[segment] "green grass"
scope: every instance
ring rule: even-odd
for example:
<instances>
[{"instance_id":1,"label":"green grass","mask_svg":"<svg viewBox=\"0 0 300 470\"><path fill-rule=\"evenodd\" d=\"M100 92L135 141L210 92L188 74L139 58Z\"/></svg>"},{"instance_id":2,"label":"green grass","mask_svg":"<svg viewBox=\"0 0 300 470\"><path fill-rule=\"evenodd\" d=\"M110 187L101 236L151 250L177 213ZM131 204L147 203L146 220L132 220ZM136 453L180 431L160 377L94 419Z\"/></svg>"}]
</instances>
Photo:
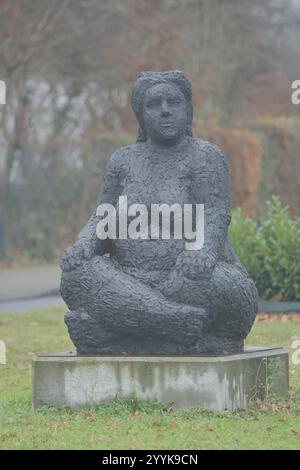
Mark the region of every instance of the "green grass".
<instances>
[{"instance_id":1,"label":"green grass","mask_svg":"<svg viewBox=\"0 0 300 470\"><path fill-rule=\"evenodd\" d=\"M300 449L300 366L290 365L290 375L291 389L289 398L285 401L257 405L246 412L216 414L196 408L177 410L169 406L137 400L133 397L126 400L120 400L113 403L75 411L45 407L34 413L31 408L31 359L34 354L71 349L72 345L67 335L63 320L63 308L54 308L22 314L0 314L0 338L7 343L7 365L0 365L0 449L7 449L197 449ZM259 323L255 325L246 343L257 345L283 345L289 349L294 338L300 336L300 323L285 322Z\"/></svg>"}]
</instances>

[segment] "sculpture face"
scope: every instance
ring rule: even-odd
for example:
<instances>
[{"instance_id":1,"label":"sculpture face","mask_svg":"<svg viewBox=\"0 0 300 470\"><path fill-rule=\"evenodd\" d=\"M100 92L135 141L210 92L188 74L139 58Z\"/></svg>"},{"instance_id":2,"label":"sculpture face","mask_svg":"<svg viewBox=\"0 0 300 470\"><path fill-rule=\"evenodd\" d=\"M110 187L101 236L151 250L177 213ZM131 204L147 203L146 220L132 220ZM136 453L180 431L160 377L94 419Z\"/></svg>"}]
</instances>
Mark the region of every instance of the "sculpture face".
<instances>
[{"instance_id":1,"label":"sculpture face","mask_svg":"<svg viewBox=\"0 0 300 470\"><path fill-rule=\"evenodd\" d=\"M185 98L179 89L174 85L167 83L160 83L148 89L145 95L143 109L143 118L147 136L154 142L165 144L175 143L184 136L187 125L187 108Z\"/></svg>"}]
</instances>

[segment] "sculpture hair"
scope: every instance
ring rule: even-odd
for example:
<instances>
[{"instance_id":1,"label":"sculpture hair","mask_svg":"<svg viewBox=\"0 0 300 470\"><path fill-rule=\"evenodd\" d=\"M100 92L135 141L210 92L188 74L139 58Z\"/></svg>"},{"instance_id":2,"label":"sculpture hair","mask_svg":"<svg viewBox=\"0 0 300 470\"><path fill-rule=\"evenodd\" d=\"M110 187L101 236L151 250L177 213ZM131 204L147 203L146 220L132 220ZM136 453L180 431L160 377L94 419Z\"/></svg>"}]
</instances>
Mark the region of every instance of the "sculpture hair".
<instances>
[{"instance_id":1,"label":"sculpture hair","mask_svg":"<svg viewBox=\"0 0 300 470\"><path fill-rule=\"evenodd\" d=\"M137 142L145 142L147 139L146 131L143 120L143 102L146 91L151 87L157 84L164 83L170 83L177 86L183 94L186 100L188 117L187 122L186 135L192 136L192 121L193 117L192 94L192 90L191 83L184 73L178 70L173 70L175 71L155 72L149 71L140 73L138 78L135 82L131 99L131 104L139 125L139 129L138 133Z\"/></svg>"}]
</instances>

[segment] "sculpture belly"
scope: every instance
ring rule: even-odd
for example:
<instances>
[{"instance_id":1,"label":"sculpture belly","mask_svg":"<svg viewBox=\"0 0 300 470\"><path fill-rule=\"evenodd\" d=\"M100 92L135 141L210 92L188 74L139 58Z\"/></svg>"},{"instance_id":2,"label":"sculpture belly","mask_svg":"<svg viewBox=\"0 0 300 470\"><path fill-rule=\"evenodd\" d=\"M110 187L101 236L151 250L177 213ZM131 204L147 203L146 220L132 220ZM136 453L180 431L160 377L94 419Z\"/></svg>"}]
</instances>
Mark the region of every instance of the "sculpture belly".
<instances>
[{"instance_id":1,"label":"sculpture belly","mask_svg":"<svg viewBox=\"0 0 300 470\"><path fill-rule=\"evenodd\" d=\"M170 235L170 239L162 239L161 232L158 239L151 238L151 234L150 223L153 223L151 208L153 204L167 204L170 208L174 204L180 205L182 217L184 204L192 204L194 201L189 187L186 185L188 180L184 180L173 181L172 191L165 189L170 187L165 181L161 180L159 185L156 180L155 185L148 184L145 191L145 186L131 182L127 184L122 193L122 196L126 196L128 207L133 204L142 204L147 207L149 218L148 233L149 239L133 239L128 236L126 240L122 239L117 239L112 241L112 255L118 263L127 268L131 267L133 270L146 271L160 271L163 273L168 272L174 265L178 256L185 248L185 240L173 236L173 223L175 215L171 214ZM132 219L128 218L128 226ZM119 205L117 205L117 215L119 210Z\"/></svg>"},{"instance_id":2,"label":"sculpture belly","mask_svg":"<svg viewBox=\"0 0 300 470\"><path fill-rule=\"evenodd\" d=\"M177 257L184 249L184 240L171 239L167 240L160 239L156 240L141 240L143 239L133 240L129 238L126 240L113 240L113 244L112 255L122 266L132 268L136 270L148 272L149 271L155 271L168 272L173 267L176 262Z\"/></svg>"}]
</instances>

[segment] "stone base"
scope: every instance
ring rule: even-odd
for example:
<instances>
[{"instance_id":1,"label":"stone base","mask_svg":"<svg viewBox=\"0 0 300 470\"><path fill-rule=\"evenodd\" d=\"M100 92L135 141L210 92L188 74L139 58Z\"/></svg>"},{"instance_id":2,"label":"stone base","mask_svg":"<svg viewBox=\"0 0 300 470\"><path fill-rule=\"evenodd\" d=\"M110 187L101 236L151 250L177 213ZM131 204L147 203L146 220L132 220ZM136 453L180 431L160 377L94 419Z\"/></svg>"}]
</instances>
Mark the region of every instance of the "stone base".
<instances>
[{"instance_id":1,"label":"stone base","mask_svg":"<svg viewBox=\"0 0 300 470\"><path fill-rule=\"evenodd\" d=\"M222 356L180 357L158 356L145 357L139 356L78 356L74 351L44 356L40 356L33 360L33 408L36 409L45 404L75 408L110 401L117 397L126 397L134 394L141 399L157 400L161 402L171 402L178 408L197 406L216 411L245 409L256 399L264 400L285 395L288 390L288 352L282 348L256 348L252 347L239 354Z\"/></svg>"}]
</instances>

